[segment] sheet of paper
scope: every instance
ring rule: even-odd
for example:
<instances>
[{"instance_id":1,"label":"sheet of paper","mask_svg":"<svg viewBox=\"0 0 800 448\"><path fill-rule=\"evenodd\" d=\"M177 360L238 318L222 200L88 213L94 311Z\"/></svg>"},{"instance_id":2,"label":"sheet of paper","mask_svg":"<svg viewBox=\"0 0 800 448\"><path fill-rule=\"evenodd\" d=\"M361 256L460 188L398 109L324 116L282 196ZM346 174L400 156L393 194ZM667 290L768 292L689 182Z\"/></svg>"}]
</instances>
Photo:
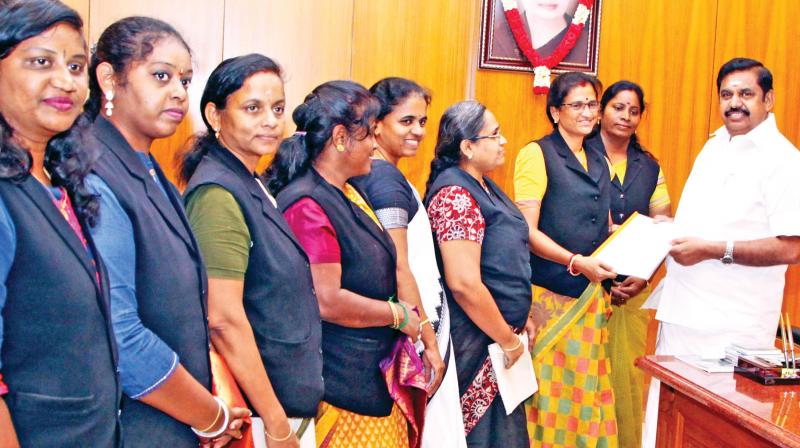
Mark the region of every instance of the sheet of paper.
<instances>
[{"instance_id":1,"label":"sheet of paper","mask_svg":"<svg viewBox=\"0 0 800 448\"><path fill-rule=\"evenodd\" d=\"M499 344L492 344L488 346L489 354L498 385L499 393L502 398L507 415L511 414L520 404L535 393L538 389L538 385L533 368L532 359L528 350L528 339L527 334L523 333L519 337L524 347L524 353L510 369L504 368L504 353Z\"/></svg>"},{"instance_id":2,"label":"sheet of paper","mask_svg":"<svg viewBox=\"0 0 800 448\"><path fill-rule=\"evenodd\" d=\"M679 355L675 358L693 367L704 371L708 373L729 373L734 371L734 365L729 360L722 358L713 358L709 359L696 355Z\"/></svg>"},{"instance_id":3,"label":"sheet of paper","mask_svg":"<svg viewBox=\"0 0 800 448\"><path fill-rule=\"evenodd\" d=\"M315 427L313 419L312 419L303 432L302 436L297 434L297 432L302 423L303 418L289 418L289 422L292 429L299 438L300 444L300 448L316 448L315 432ZM262 419L258 417L252 417L253 443L253 448L268 448L264 424Z\"/></svg>"},{"instance_id":4,"label":"sheet of paper","mask_svg":"<svg viewBox=\"0 0 800 448\"><path fill-rule=\"evenodd\" d=\"M675 226L670 222L655 223L652 218L639 214L635 214L603 244L594 256L613 268L618 274L649 279L667 255L671 247L671 241L678 237Z\"/></svg>"}]
</instances>

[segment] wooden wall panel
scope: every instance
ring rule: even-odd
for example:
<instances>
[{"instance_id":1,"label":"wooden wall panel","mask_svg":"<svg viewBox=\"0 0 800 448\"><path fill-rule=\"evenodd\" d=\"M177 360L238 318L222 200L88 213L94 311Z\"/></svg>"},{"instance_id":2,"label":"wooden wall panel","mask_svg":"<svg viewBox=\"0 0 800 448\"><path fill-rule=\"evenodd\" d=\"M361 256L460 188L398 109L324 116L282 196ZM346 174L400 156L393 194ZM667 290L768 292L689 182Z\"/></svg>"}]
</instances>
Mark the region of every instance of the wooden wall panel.
<instances>
[{"instance_id":1,"label":"wooden wall panel","mask_svg":"<svg viewBox=\"0 0 800 448\"><path fill-rule=\"evenodd\" d=\"M776 102L774 111L779 129L795 146L800 145L800 110L797 106L800 96L800 84L798 80L796 59L792 50L796 51L796 43L800 41L800 28L796 23L796 3L786 0L766 2L751 0L728 0L718 14L717 36L714 67L716 80L716 70L727 61L735 57L749 57L762 61L773 73ZM784 299L784 309L790 313L792 322L796 325L800 325L800 267L791 267L788 273ZM710 102L712 110L709 119L711 130L723 125L718 110L718 98L715 93Z\"/></svg>"},{"instance_id":2,"label":"wooden wall panel","mask_svg":"<svg viewBox=\"0 0 800 448\"><path fill-rule=\"evenodd\" d=\"M366 0L356 0L354 16L352 78L368 87L386 76L399 76L412 79L431 90L434 98L428 112L429 118L426 138L416 157L402 161L400 167L422 193L433 155L439 118L448 106L467 97L476 56L477 30L479 19L479 1L430 0L423 2L397 2Z\"/></svg>"},{"instance_id":3,"label":"wooden wall panel","mask_svg":"<svg viewBox=\"0 0 800 448\"><path fill-rule=\"evenodd\" d=\"M353 21L353 0L297 0L290 2L279 0L232 0L225 3L224 38L223 56L227 58L255 52L267 55L280 63L284 71L287 106L287 133L294 130L291 114L295 108L314 87L329 80L350 78ZM260 166L262 170L271 158L265 157Z\"/></svg>"},{"instance_id":4,"label":"wooden wall panel","mask_svg":"<svg viewBox=\"0 0 800 448\"><path fill-rule=\"evenodd\" d=\"M88 32L90 20L89 10L90 0L63 0L63 3L70 7L74 9L79 13L82 18L84 22L84 31L87 36Z\"/></svg>"},{"instance_id":5,"label":"wooden wall panel","mask_svg":"<svg viewBox=\"0 0 800 448\"><path fill-rule=\"evenodd\" d=\"M166 173L174 182L175 178L174 155L181 150L189 137L202 126L199 110L199 101L209 73L222 59L224 1L218 0L174 0L170 1L154 0L119 1L91 0L90 9L90 38L93 42L97 40L104 29L116 20L133 15L143 15L155 17L170 23L179 31L192 49L193 54L194 76L189 92L190 104L190 113L172 137L154 142L152 151Z\"/></svg>"},{"instance_id":6,"label":"wooden wall panel","mask_svg":"<svg viewBox=\"0 0 800 448\"><path fill-rule=\"evenodd\" d=\"M709 82L713 58L716 0L660 2L633 2L622 0L603 0L601 21L599 77L606 86L620 79L629 79L640 83L646 92L647 112L639 131L644 144L659 158L664 168L672 197L677 199L695 156L708 136L707 121L697 118L709 116L707 100L711 92ZM509 142L506 146L506 164L491 176L509 192L513 193L513 171L515 155L525 144L550 132L551 126L545 115L546 97L532 95L532 75L486 70L479 70L476 79L476 97L495 113ZM679 62L674 55L686 55Z\"/></svg>"},{"instance_id":7,"label":"wooden wall panel","mask_svg":"<svg viewBox=\"0 0 800 448\"><path fill-rule=\"evenodd\" d=\"M350 79L353 0L299 0L288 2L277 0L235 0L226 2L223 56L228 58L254 52L265 54L279 62L284 69L286 82L287 109L290 113L315 86L332 79Z\"/></svg>"}]
</instances>

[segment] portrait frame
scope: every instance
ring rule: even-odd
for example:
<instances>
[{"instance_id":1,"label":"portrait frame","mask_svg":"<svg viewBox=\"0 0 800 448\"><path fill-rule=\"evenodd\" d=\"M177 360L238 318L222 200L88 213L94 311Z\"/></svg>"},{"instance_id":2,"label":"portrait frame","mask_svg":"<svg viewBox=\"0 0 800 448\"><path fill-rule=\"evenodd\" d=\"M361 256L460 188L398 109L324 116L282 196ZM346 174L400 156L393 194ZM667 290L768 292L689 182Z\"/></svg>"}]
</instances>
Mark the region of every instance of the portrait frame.
<instances>
[{"instance_id":1,"label":"portrait frame","mask_svg":"<svg viewBox=\"0 0 800 448\"><path fill-rule=\"evenodd\" d=\"M521 72L534 72L534 68L518 48L504 14L502 0L482 0L479 59L479 69L507 70ZM554 73L561 73L569 71L579 71L597 76L602 0L593 0L590 16L577 43L566 57L557 65L550 70Z\"/></svg>"}]
</instances>

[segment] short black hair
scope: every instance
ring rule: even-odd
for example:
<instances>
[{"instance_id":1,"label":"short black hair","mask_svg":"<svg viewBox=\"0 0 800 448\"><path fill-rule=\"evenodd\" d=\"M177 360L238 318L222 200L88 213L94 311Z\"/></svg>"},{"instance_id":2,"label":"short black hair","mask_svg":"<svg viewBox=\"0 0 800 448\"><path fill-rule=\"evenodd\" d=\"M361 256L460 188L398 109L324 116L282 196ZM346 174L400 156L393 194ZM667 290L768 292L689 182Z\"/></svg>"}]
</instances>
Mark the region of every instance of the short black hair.
<instances>
[{"instance_id":1,"label":"short black hair","mask_svg":"<svg viewBox=\"0 0 800 448\"><path fill-rule=\"evenodd\" d=\"M773 78L771 72L759 61L747 58L734 58L722 65L717 76L717 90L720 91L722 82L725 77L734 72L745 71L757 69L757 80L758 84L762 90L764 95L773 89Z\"/></svg>"}]
</instances>

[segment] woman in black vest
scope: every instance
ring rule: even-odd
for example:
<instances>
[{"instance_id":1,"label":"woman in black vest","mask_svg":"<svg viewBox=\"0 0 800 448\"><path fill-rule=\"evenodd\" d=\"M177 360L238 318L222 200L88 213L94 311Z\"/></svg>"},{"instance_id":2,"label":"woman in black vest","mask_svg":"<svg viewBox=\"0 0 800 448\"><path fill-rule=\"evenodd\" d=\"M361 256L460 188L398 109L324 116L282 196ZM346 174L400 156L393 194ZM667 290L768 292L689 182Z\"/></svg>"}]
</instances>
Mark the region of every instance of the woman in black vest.
<instances>
[{"instance_id":1,"label":"woman in black vest","mask_svg":"<svg viewBox=\"0 0 800 448\"><path fill-rule=\"evenodd\" d=\"M188 217L203 254L209 278L209 323L213 345L225 360L254 413L263 419L269 447L292 446L316 447L312 421L323 394L320 317L307 256L278 209L275 200L255 172L261 156L275 153L282 139L285 125L285 100L281 68L271 59L258 53L224 60L210 75L200 105L207 132L196 140L191 151L184 156L181 176L188 184L184 193Z\"/></svg>"},{"instance_id":2,"label":"woman in black vest","mask_svg":"<svg viewBox=\"0 0 800 448\"><path fill-rule=\"evenodd\" d=\"M608 374L610 367L605 350L607 338L607 315L610 305L599 282L617 277L612 269L590 256L609 234L610 168L604 155L586 146L583 141L597 123L601 85L596 78L582 73L570 72L558 76L552 83L547 100L547 115L555 129L552 133L522 149L516 160L514 178L516 201L532 230L531 257L533 292L533 316L539 331L532 353L540 389L526 406L532 443L574 446L616 446L617 434L613 395Z\"/></svg>"},{"instance_id":3,"label":"woman in black vest","mask_svg":"<svg viewBox=\"0 0 800 448\"><path fill-rule=\"evenodd\" d=\"M90 130L99 156L92 175L86 180L99 196L104 211L92 233L101 254L109 267L113 323L120 354L120 373L124 393L121 416L126 446L197 447L198 436L206 439L237 436L241 418L250 413L245 409L232 409L208 392L211 384L206 316L206 279L200 253L184 213L180 196L149 153L153 139L172 136L188 108L187 88L192 76L191 56L187 45L171 26L158 20L144 17L129 17L111 24L99 38L90 68L90 99L86 110L95 120Z\"/></svg>"},{"instance_id":4,"label":"woman in black vest","mask_svg":"<svg viewBox=\"0 0 800 448\"><path fill-rule=\"evenodd\" d=\"M401 331L417 341L420 330L420 320L407 303L393 301L397 294L395 250L391 238L382 227L363 194L347 181L352 178L369 172L375 145L372 133L379 105L365 88L350 81L333 81L317 86L292 115L297 127L295 135L284 141L268 172L271 188L289 224L308 255L322 319L323 376L325 381L325 394L317 418L317 441L335 446L354 446L367 439L369 447L409 447L409 423L418 423L394 402L379 364L388 357ZM421 370L422 364L412 346L411 351Z\"/></svg>"},{"instance_id":5,"label":"woman in black vest","mask_svg":"<svg viewBox=\"0 0 800 448\"><path fill-rule=\"evenodd\" d=\"M456 364L463 418L468 445L476 447L528 447L528 440L524 409L521 404L508 416L499 393L487 347L496 342L506 354L506 368L514 364L525 352L522 340L516 333L528 330L528 343L532 341L535 331L529 318L531 290L528 245L529 229L520 211L498 186L487 177L488 173L503 164L505 139L493 114L477 101L464 101L449 107L441 119L435 153L428 182L425 202L438 248L451 317L451 333Z\"/></svg>"},{"instance_id":6,"label":"woman in black vest","mask_svg":"<svg viewBox=\"0 0 800 448\"><path fill-rule=\"evenodd\" d=\"M635 133L645 110L644 94L640 86L629 81L618 81L605 90L600 102L602 117L601 124L587 140L586 145L607 156L613 167L611 187L611 215L614 225L620 225L635 212L647 216L670 215L670 201L663 173L656 159L640 145ZM642 371L634 366L634 360L645 354L647 331L650 319L650 310L640 309L650 292L645 280L629 276L622 282L615 283L611 290L613 312L608 324L609 338L608 350L612 366L611 381L615 396L615 405L619 429L620 446L637 446L641 440L644 376Z\"/></svg>"},{"instance_id":7,"label":"woman in black vest","mask_svg":"<svg viewBox=\"0 0 800 448\"><path fill-rule=\"evenodd\" d=\"M118 411L120 394L115 347L109 312L107 276L87 231L98 217L98 201L83 184L92 159L79 134L83 121L75 125L88 90L87 49L79 14L56 0L4 1L0 21L0 441L0 447L60 447L85 446L110 447L119 445Z\"/></svg>"}]
</instances>

